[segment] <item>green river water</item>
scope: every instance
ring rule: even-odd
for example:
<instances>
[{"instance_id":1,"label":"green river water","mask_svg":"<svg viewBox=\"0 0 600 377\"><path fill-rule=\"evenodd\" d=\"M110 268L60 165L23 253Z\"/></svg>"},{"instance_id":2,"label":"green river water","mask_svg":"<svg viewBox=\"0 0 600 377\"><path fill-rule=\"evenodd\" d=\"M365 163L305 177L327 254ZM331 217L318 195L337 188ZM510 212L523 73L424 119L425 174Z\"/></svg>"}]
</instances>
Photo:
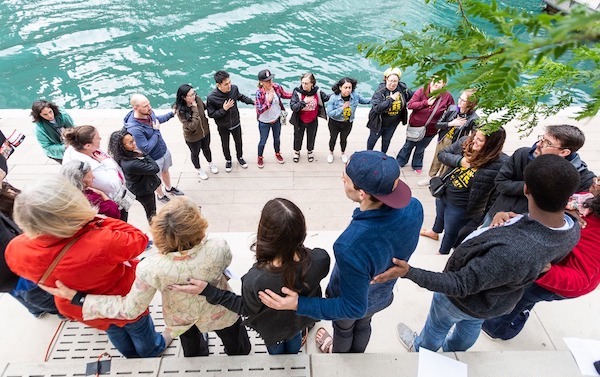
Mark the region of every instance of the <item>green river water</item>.
<instances>
[{"instance_id":1,"label":"green river water","mask_svg":"<svg viewBox=\"0 0 600 377\"><path fill-rule=\"evenodd\" d=\"M382 68L360 55L357 44L384 40L398 34L391 28L394 20L406 21L406 28L419 30L426 21L450 25L457 19L453 9L443 0L425 6L424 0L285 0L209 1L61 0L3 0L0 4L0 68L3 77L0 83L0 108L29 108L35 99L49 99L66 108L127 108L130 94L137 92L145 93L156 107L167 107L172 103L178 86L183 83L191 83L204 98L214 85L212 74L219 69L226 69L244 94L253 95L256 89L256 75L260 69L269 68L276 76L276 80L290 90L299 84L299 76L306 71L314 72L320 86L328 90L341 77L350 76L359 80L359 93L370 96L381 78ZM500 3L522 7L532 12L541 12L541 1L511 0ZM415 86L410 69L402 78L409 86Z\"/></svg>"}]
</instances>

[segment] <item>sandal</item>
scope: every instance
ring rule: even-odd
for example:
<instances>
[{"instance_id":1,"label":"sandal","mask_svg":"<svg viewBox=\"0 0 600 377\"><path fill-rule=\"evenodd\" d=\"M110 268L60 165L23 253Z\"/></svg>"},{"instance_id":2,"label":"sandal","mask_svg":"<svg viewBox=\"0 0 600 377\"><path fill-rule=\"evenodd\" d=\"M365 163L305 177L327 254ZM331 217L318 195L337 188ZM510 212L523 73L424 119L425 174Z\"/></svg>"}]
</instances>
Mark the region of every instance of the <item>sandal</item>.
<instances>
[{"instance_id":1,"label":"sandal","mask_svg":"<svg viewBox=\"0 0 600 377\"><path fill-rule=\"evenodd\" d=\"M313 151L308 151L308 162L313 162L314 160Z\"/></svg>"},{"instance_id":2,"label":"sandal","mask_svg":"<svg viewBox=\"0 0 600 377\"><path fill-rule=\"evenodd\" d=\"M434 232L434 231L423 228L420 231L420 236L423 236L431 239L437 241L439 240L439 234Z\"/></svg>"},{"instance_id":3,"label":"sandal","mask_svg":"<svg viewBox=\"0 0 600 377\"><path fill-rule=\"evenodd\" d=\"M306 328L302 329L301 347L305 345L307 340L309 329L307 326Z\"/></svg>"},{"instance_id":4,"label":"sandal","mask_svg":"<svg viewBox=\"0 0 600 377\"><path fill-rule=\"evenodd\" d=\"M293 162L297 163L298 161L299 163L300 154L299 150L294 152Z\"/></svg>"},{"instance_id":5,"label":"sandal","mask_svg":"<svg viewBox=\"0 0 600 377\"><path fill-rule=\"evenodd\" d=\"M327 331L325 328L321 327L317 331L315 339L317 347L318 347L321 352L326 353L332 353L333 344L333 340L331 336Z\"/></svg>"}]
</instances>

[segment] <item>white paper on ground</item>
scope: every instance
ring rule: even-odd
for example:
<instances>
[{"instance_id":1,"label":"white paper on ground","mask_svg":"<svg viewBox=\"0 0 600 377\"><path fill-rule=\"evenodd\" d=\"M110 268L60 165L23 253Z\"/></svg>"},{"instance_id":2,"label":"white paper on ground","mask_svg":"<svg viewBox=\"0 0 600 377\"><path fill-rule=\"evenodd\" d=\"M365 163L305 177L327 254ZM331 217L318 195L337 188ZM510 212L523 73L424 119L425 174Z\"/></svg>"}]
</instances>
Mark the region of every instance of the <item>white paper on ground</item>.
<instances>
[{"instance_id":1,"label":"white paper on ground","mask_svg":"<svg viewBox=\"0 0 600 377\"><path fill-rule=\"evenodd\" d=\"M448 377L467 377L467 364L420 347L419 352L418 377L437 377L441 376Z\"/></svg>"},{"instance_id":2,"label":"white paper on ground","mask_svg":"<svg viewBox=\"0 0 600 377\"><path fill-rule=\"evenodd\" d=\"M583 376L600 376L595 369L593 362L600 360L600 340L573 338L564 338L564 340L575 359Z\"/></svg>"}]
</instances>

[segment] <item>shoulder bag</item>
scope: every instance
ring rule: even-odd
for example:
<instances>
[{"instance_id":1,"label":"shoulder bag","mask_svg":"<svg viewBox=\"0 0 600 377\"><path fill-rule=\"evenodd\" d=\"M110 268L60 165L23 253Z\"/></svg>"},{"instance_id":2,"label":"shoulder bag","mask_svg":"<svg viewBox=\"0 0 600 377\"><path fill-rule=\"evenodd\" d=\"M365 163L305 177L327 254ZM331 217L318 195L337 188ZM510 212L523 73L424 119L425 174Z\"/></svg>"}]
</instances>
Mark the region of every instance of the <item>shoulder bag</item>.
<instances>
[{"instance_id":1,"label":"shoulder bag","mask_svg":"<svg viewBox=\"0 0 600 377\"><path fill-rule=\"evenodd\" d=\"M438 99L434 108L424 126L420 127L414 127L409 124L407 128L406 135L406 140L408 141L417 142L421 141L424 137L426 132L426 127L428 126L440 105L441 101Z\"/></svg>"},{"instance_id":2,"label":"shoulder bag","mask_svg":"<svg viewBox=\"0 0 600 377\"><path fill-rule=\"evenodd\" d=\"M456 167L448 173L442 177L436 176L431 178L429 188L431 195L436 198L441 198L445 191L449 177L460 168Z\"/></svg>"}]
</instances>

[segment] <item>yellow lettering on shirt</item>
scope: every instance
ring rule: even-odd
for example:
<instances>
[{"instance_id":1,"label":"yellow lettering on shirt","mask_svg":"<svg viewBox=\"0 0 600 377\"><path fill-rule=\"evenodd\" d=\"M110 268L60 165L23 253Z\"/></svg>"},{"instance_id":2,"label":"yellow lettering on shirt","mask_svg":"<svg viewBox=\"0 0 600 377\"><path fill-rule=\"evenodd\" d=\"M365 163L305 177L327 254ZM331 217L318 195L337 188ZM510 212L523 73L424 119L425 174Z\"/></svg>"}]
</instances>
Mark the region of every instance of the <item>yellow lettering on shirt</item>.
<instances>
[{"instance_id":1,"label":"yellow lettering on shirt","mask_svg":"<svg viewBox=\"0 0 600 377\"><path fill-rule=\"evenodd\" d=\"M450 181L452 185L458 189L464 189L469 187L470 180L472 179L476 171L476 169L471 168L467 168L461 167L450 177Z\"/></svg>"},{"instance_id":2,"label":"yellow lettering on shirt","mask_svg":"<svg viewBox=\"0 0 600 377\"><path fill-rule=\"evenodd\" d=\"M402 103L400 97L400 95L397 100L393 101L392 105L391 106L388 110L387 113L388 116L394 116L398 115L402 108Z\"/></svg>"},{"instance_id":3,"label":"yellow lettering on shirt","mask_svg":"<svg viewBox=\"0 0 600 377\"><path fill-rule=\"evenodd\" d=\"M344 107L342 114L344 118L344 121L349 121L352 115L352 111L351 107L346 107L345 109Z\"/></svg>"}]
</instances>

